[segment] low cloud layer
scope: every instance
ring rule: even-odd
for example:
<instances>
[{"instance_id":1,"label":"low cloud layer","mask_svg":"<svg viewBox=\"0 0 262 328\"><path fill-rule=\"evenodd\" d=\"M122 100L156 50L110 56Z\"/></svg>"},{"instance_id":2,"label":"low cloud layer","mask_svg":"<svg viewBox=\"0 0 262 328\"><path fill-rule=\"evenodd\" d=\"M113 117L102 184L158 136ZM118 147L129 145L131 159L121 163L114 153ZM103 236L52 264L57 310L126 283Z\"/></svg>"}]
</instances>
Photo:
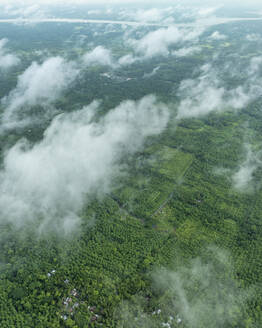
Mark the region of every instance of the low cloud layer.
<instances>
[{"instance_id":1,"label":"low cloud layer","mask_svg":"<svg viewBox=\"0 0 262 328\"><path fill-rule=\"evenodd\" d=\"M210 248L205 256L205 261L200 257L193 260L186 264L180 265L174 271L165 269L159 270L153 274L155 295L158 295L159 301L154 300L155 309L151 312L148 312L148 303L137 297L131 302L125 302L120 310L121 316L119 328L138 328L165 327L169 328L182 326L188 328L222 328L240 324L245 320L245 310L246 302L250 295L247 291L240 289L236 279L234 279L233 268L228 254L218 249Z\"/></svg>"},{"instance_id":2,"label":"low cloud layer","mask_svg":"<svg viewBox=\"0 0 262 328\"><path fill-rule=\"evenodd\" d=\"M2 0L2 4L30 5L33 4L43 5L58 4L68 5L87 4L119 4L123 5L128 3L129 4L139 4L143 5L155 3L153 4L174 4L174 2L170 0L161 0L161 3L159 3L159 0L36 0L38 1L32 0ZM195 6L201 5L206 7L207 6L218 7L218 2L214 0L183 0L183 4ZM248 3L249 6L258 5L262 6L260 0L250 0ZM240 5L238 0L231 0L226 3L229 5ZM222 1L220 5L224 4Z\"/></svg>"},{"instance_id":3,"label":"low cloud layer","mask_svg":"<svg viewBox=\"0 0 262 328\"><path fill-rule=\"evenodd\" d=\"M0 173L0 222L7 221L19 226L27 222L40 222L40 229L49 226L63 232L69 232L79 221L78 215L89 194L100 192L109 191L112 179L118 174L120 160L128 153L133 153L140 149L147 137L161 133L165 127L169 118L168 109L163 104L159 104L154 96L148 96L137 102L127 101L122 103L97 122L94 121L94 116L100 105L96 102L73 113L61 115L55 118L49 127L45 132L43 140L32 147L27 140L22 140L7 152L4 159L4 168Z\"/></svg>"},{"instance_id":4,"label":"low cloud layer","mask_svg":"<svg viewBox=\"0 0 262 328\"><path fill-rule=\"evenodd\" d=\"M74 80L78 74L78 70L73 63L67 61L60 57L53 57L46 60L41 64L34 62L19 76L16 88L11 91L9 95L2 99L2 105L4 108L4 112L1 118L2 124L1 129L9 128L13 128L17 126L26 124L28 118L23 115L33 106L39 105L45 107L46 107L56 100L61 94Z\"/></svg>"},{"instance_id":5,"label":"low cloud layer","mask_svg":"<svg viewBox=\"0 0 262 328\"><path fill-rule=\"evenodd\" d=\"M185 80L181 82L178 93L181 100L178 109L177 119L202 116L214 111L223 111L227 109L240 109L247 105L252 101L259 97L262 91L262 80L260 76L260 72L262 65L262 57L255 57L250 60L249 66L246 69L245 73L247 77L243 83L234 88L229 89L221 79L218 73L211 64L202 65L200 74L197 78ZM237 70L237 62L235 68L236 72L227 65L220 70L230 71L233 77L239 76L239 72Z\"/></svg>"},{"instance_id":6,"label":"low cloud layer","mask_svg":"<svg viewBox=\"0 0 262 328\"><path fill-rule=\"evenodd\" d=\"M144 23L156 23L169 24L174 22L174 20L172 16L176 10L172 7L162 8L158 8L154 7L156 8L144 9L140 8L134 11L124 10L123 9L121 13L120 11L120 16L124 19L129 19L137 21Z\"/></svg>"},{"instance_id":7,"label":"low cloud layer","mask_svg":"<svg viewBox=\"0 0 262 328\"><path fill-rule=\"evenodd\" d=\"M118 64L114 67L120 66L131 65L137 62L145 61L158 56L174 56L181 57L191 55L202 50L200 47L196 45L199 39L200 35L204 32L205 28L201 27L179 28L173 25L166 28L160 28L154 31L148 33L142 37L137 39L131 38L126 35L126 42L127 46L132 48L132 52L118 59ZM179 47L181 48L175 51L171 49L173 46Z\"/></svg>"},{"instance_id":8,"label":"low cloud layer","mask_svg":"<svg viewBox=\"0 0 262 328\"><path fill-rule=\"evenodd\" d=\"M171 47L178 44L182 44L186 42L197 42L198 38L205 30L201 28L180 29L174 26L171 26L167 28L162 28L152 32L150 32L141 39L140 40L130 39L128 42L133 48L136 54L145 58L150 58L161 55L162 56L168 56L170 53L171 55L170 48Z\"/></svg>"},{"instance_id":9,"label":"low cloud layer","mask_svg":"<svg viewBox=\"0 0 262 328\"><path fill-rule=\"evenodd\" d=\"M206 328L218 327L226 327L237 322L242 322L243 308L245 300L247 295L241 291L233 277L233 272L228 255L219 250L210 250L211 254L214 258L208 262L204 261L199 258L194 260L187 266L180 268L175 272L167 270L160 271L155 277L156 284L163 290L167 290L171 293L172 306L176 314L174 317L178 318L184 323L186 327L193 328L208 327Z\"/></svg>"},{"instance_id":10,"label":"low cloud layer","mask_svg":"<svg viewBox=\"0 0 262 328\"><path fill-rule=\"evenodd\" d=\"M262 167L262 163L258 156L261 154L257 153L257 154L253 152L250 145L246 144L245 147L246 158L245 159L241 164L238 169L233 175L232 177L233 187L237 190L246 192L247 190L251 190L252 186L252 182L254 179L253 173L259 168L257 167Z\"/></svg>"},{"instance_id":11,"label":"low cloud layer","mask_svg":"<svg viewBox=\"0 0 262 328\"><path fill-rule=\"evenodd\" d=\"M195 45L197 42L200 35L204 32L204 28L193 27L189 28L178 28L174 26L171 26L167 28L161 28L148 33L139 39L135 39L125 36L126 40L126 45L132 49L133 51L119 58L114 57L111 51L102 46L99 46L88 52L82 57L82 62L86 65L104 65L114 69L151 59L151 58L159 56L167 56L171 55L179 57L187 56L201 51L200 47ZM182 48L173 52L171 47L175 45Z\"/></svg>"},{"instance_id":12,"label":"low cloud layer","mask_svg":"<svg viewBox=\"0 0 262 328\"><path fill-rule=\"evenodd\" d=\"M1 13L3 15L9 17L21 18L40 19L45 17L46 16L45 12L41 7L40 5L35 3L33 4L27 4L24 2L19 4L19 2L13 3L11 2L13 1L9 1L6 5L2 1L0 5L1 6L2 4Z\"/></svg>"},{"instance_id":13,"label":"low cloud layer","mask_svg":"<svg viewBox=\"0 0 262 328\"><path fill-rule=\"evenodd\" d=\"M48 112L50 105L54 103L76 78L81 70L82 66L102 65L115 69L157 56L162 56L173 55L179 57L189 55L201 51L199 47L193 45L202 33L204 29L192 28L179 28L172 26L168 28L161 28L147 34L140 39L128 39L127 44L133 48L133 52L118 58L108 49L102 46L98 46L86 53L78 60L74 62L69 62L61 57L53 57L46 60L42 63L33 62L18 78L17 87L0 101L4 110L0 118L1 122L1 132L19 127L23 127L32 122L32 117L27 116L33 106L42 106L41 114L42 118ZM173 45L181 46L181 49L172 52Z\"/></svg>"},{"instance_id":14,"label":"low cloud layer","mask_svg":"<svg viewBox=\"0 0 262 328\"><path fill-rule=\"evenodd\" d=\"M223 4L219 4L221 5L208 7L205 6L197 10L196 14L198 15L195 15L199 18L206 18L211 16L215 14L216 11L222 7L223 7Z\"/></svg>"},{"instance_id":15,"label":"low cloud layer","mask_svg":"<svg viewBox=\"0 0 262 328\"><path fill-rule=\"evenodd\" d=\"M254 42L261 42L262 40L260 35L255 33L251 33L253 34L248 34L246 37L247 41Z\"/></svg>"},{"instance_id":16,"label":"low cloud layer","mask_svg":"<svg viewBox=\"0 0 262 328\"><path fill-rule=\"evenodd\" d=\"M82 58L84 64L87 65L96 65L94 64L109 66L115 66L114 60L113 60L111 51L107 49L102 46L98 46L91 51L86 53Z\"/></svg>"},{"instance_id":17,"label":"low cloud layer","mask_svg":"<svg viewBox=\"0 0 262 328\"><path fill-rule=\"evenodd\" d=\"M6 45L8 41L7 39L1 39L0 42L0 71L1 69L3 70L11 68L11 67L16 65L20 62L19 58L15 55L10 53L7 48Z\"/></svg>"},{"instance_id":18,"label":"low cloud layer","mask_svg":"<svg viewBox=\"0 0 262 328\"><path fill-rule=\"evenodd\" d=\"M209 39L214 40L223 40L227 38L227 36L223 34L222 34L218 31L213 32L210 36Z\"/></svg>"},{"instance_id":19,"label":"low cloud layer","mask_svg":"<svg viewBox=\"0 0 262 328\"><path fill-rule=\"evenodd\" d=\"M200 46L193 46L189 47L191 46L183 48L182 48L178 50L174 51L172 51L172 55L178 57L183 57L188 56L199 53L203 50L202 49Z\"/></svg>"},{"instance_id":20,"label":"low cloud layer","mask_svg":"<svg viewBox=\"0 0 262 328\"><path fill-rule=\"evenodd\" d=\"M155 67L150 73L145 73L143 77L144 78L150 78L156 74L160 68L160 66Z\"/></svg>"}]
</instances>

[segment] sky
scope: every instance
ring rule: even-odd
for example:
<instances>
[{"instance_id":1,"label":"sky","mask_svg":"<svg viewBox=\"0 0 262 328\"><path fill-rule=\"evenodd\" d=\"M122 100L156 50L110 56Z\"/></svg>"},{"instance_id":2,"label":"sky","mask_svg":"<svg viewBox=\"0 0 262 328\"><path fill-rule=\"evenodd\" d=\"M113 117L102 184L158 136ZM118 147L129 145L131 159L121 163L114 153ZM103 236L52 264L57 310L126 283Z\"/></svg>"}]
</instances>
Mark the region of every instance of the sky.
<instances>
[{"instance_id":1,"label":"sky","mask_svg":"<svg viewBox=\"0 0 262 328\"><path fill-rule=\"evenodd\" d=\"M78 18L79 14L85 18L94 17L91 15L103 14L108 19L113 19L129 21L134 21L152 23L160 22L166 26L174 23L174 14L179 15L184 11L185 13L185 18L194 18L198 20L219 16L236 17L244 17L247 13L261 16L262 10L262 2L257 0L249 0L248 3L244 1L228 0L230 1L220 0L216 1L212 0L205 0L203 1L195 0L129 0L40 0L0 0L0 14L1 18L27 18L34 19L59 18L66 18L66 11L70 12L70 18ZM125 9L127 15L122 15ZM116 19L116 7L118 15ZM86 8L83 11L82 5ZM191 13L191 17L187 16Z\"/></svg>"},{"instance_id":2,"label":"sky","mask_svg":"<svg viewBox=\"0 0 262 328\"><path fill-rule=\"evenodd\" d=\"M203 1L195 0L175 0L173 1L167 0L111 0L1 0L1 5L27 5L31 4L38 5L47 5L52 4L70 5L70 4L74 5L81 4L89 5L107 4L105 5L118 4L123 5L127 4L152 5L152 4L161 6L167 4L178 5L199 5L203 6L210 5L235 5L239 6L243 5L243 6L247 4L247 2L242 0L240 2L239 0L221 1L220 2L212 0ZM262 7L261 0L248 0L248 6L257 6L257 5Z\"/></svg>"}]
</instances>

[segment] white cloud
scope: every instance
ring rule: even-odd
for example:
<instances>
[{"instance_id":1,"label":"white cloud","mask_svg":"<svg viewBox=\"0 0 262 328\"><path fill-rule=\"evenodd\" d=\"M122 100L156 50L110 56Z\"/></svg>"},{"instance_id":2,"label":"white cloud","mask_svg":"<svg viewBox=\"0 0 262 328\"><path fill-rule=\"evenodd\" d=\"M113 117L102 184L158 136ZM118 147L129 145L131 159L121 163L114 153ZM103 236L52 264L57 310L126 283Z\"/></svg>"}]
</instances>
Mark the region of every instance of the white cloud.
<instances>
[{"instance_id":1,"label":"white cloud","mask_svg":"<svg viewBox=\"0 0 262 328\"><path fill-rule=\"evenodd\" d=\"M83 62L87 65L99 64L102 65L110 66L114 66L114 64L111 51L107 49L102 46L99 46L97 47L91 51L86 53L82 58Z\"/></svg>"},{"instance_id":2,"label":"white cloud","mask_svg":"<svg viewBox=\"0 0 262 328\"><path fill-rule=\"evenodd\" d=\"M143 22L153 22L160 21L163 19L163 15L161 10L157 8L152 8L148 10L146 10L140 9L135 12L130 13L125 11L125 12L122 13L122 17L132 19Z\"/></svg>"},{"instance_id":3,"label":"white cloud","mask_svg":"<svg viewBox=\"0 0 262 328\"><path fill-rule=\"evenodd\" d=\"M118 59L119 66L130 65L136 62L142 61L158 56L163 56L174 55L180 57L190 55L197 52L201 51L200 47L195 45L198 40L200 35L204 32L205 28L196 26L192 27L184 28L179 28L173 25L166 28L161 28L154 31L150 32L143 36L138 39L130 38L129 39L128 34L125 36L126 42L128 46L133 48L133 53L130 53ZM183 48L176 51L172 51L172 46L176 45Z\"/></svg>"},{"instance_id":4,"label":"white cloud","mask_svg":"<svg viewBox=\"0 0 262 328\"><path fill-rule=\"evenodd\" d=\"M250 65L248 71L248 76L251 77L257 74L262 67L262 57L253 57L250 62Z\"/></svg>"},{"instance_id":5,"label":"white cloud","mask_svg":"<svg viewBox=\"0 0 262 328\"><path fill-rule=\"evenodd\" d=\"M227 89L224 85L223 81L220 80L217 73L211 65L205 65L201 67L202 73L198 78L185 80L181 82L178 94L181 100L179 105L177 119L202 116L214 111L222 111L228 109L239 109L244 107L251 101L257 98L262 93L262 81L259 75L259 70L262 65L262 60L259 56L255 58L251 59L250 64L246 69L246 74L247 78L243 85L240 85L232 89ZM227 68L225 65L225 71Z\"/></svg>"},{"instance_id":6,"label":"white cloud","mask_svg":"<svg viewBox=\"0 0 262 328\"><path fill-rule=\"evenodd\" d=\"M172 52L172 55L179 57L189 56L202 51L201 47L197 46L190 46L192 47L188 47L182 48L178 50Z\"/></svg>"},{"instance_id":7,"label":"white cloud","mask_svg":"<svg viewBox=\"0 0 262 328\"><path fill-rule=\"evenodd\" d=\"M197 13L201 18L203 18L213 15L217 10L221 8L221 5L214 7L204 7L199 9Z\"/></svg>"},{"instance_id":8,"label":"white cloud","mask_svg":"<svg viewBox=\"0 0 262 328\"><path fill-rule=\"evenodd\" d=\"M35 3L34 4L18 3L13 3L13 5L11 0L8 4L4 5L4 3L1 3L0 6L2 14L12 17L21 18L40 19L46 17L46 13L40 5ZM2 9L1 7L2 4Z\"/></svg>"},{"instance_id":9,"label":"white cloud","mask_svg":"<svg viewBox=\"0 0 262 328\"><path fill-rule=\"evenodd\" d=\"M1 5L14 5L18 6L33 5L49 6L50 5L60 5L64 6L69 5L73 5L73 6L81 4L90 5L99 5L103 4L108 5L121 5L123 6L127 4L137 5L164 6L162 5L168 6L175 5L173 0L111 0L1 0ZM203 7L202 13L199 8L200 14L204 15L212 13L219 7L216 0L183 0L182 4L185 5L199 7ZM238 6L245 5L244 3L240 3L239 0L230 0L219 5L225 5L230 6L234 5ZM261 7L261 0L249 0L248 3L249 9L251 10L253 6L257 6ZM181 5L181 1L176 1L175 3L177 6Z\"/></svg>"},{"instance_id":10,"label":"white cloud","mask_svg":"<svg viewBox=\"0 0 262 328\"><path fill-rule=\"evenodd\" d=\"M258 154L255 154L252 150L250 146L246 144L245 147L246 157L242 164L239 166L238 171L234 173L232 177L233 187L238 190L243 191L247 191L247 188L252 186L250 185L253 180L253 174L256 170L262 164L258 157Z\"/></svg>"},{"instance_id":11,"label":"white cloud","mask_svg":"<svg viewBox=\"0 0 262 328\"><path fill-rule=\"evenodd\" d=\"M161 133L167 124L169 115L166 106L157 102L155 96L147 96L137 102L131 101L126 101L122 103L97 122L92 119L99 105L96 101L81 110L68 114L60 115L54 119L45 133L42 141L32 147L26 140L22 140L7 152L4 159L4 168L0 173L0 221L9 221L16 225L22 225L26 222L35 222L40 219L42 229L49 226L65 232L79 221L78 215L87 199L90 193L109 191L112 179L119 171L119 161L128 153L133 153L140 149L147 137Z\"/></svg>"},{"instance_id":12,"label":"white cloud","mask_svg":"<svg viewBox=\"0 0 262 328\"><path fill-rule=\"evenodd\" d=\"M120 327L130 328L133 327L145 328L158 327L185 327L194 328L229 327L233 325L239 325L246 320L247 301L252 297L249 290L241 288L238 282L234 277L234 272L230 255L221 250L213 248L208 248L200 258L185 261L180 259L174 270L168 269L159 269L153 273L154 282L153 289L156 299L152 302L139 295L132 297L130 301L124 301L118 310L120 323ZM147 311L153 306L153 311Z\"/></svg>"},{"instance_id":13,"label":"white cloud","mask_svg":"<svg viewBox=\"0 0 262 328\"><path fill-rule=\"evenodd\" d=\"M197 41L198 37L203 33L204 29L198 28L179 29L175 26L171 26L167 28L161 28L155 31L149 33L139 40L130 39L128 42L133 48L136 53L143 57L148 58L161 55L166 56L170 54L170 47L175 44L187 42Z\"/></svg>"},{"instance_id":14,"label":"white cloud","mask_svg":"<svg viewBox=\"0 0 262 328\"><path fill-rule=\"evenodd\" d=\"M104 13L100 10L96 10L98 9L94 10L90 10L86 13L89 15L98 15Z\"/></svg>"},{"instance_id":15,"label":"white cloud","mask_svg":"<svg viewBox=\"0 0 262 328\"><path fill-rule=\"evenodd\" d=\"M222 100L226 90L222 87L218 87L215 85L210 84L210 80L204 78L201 80L187 80L181 83L179 92L181 96L182 93L184 98L181 102L179 106L177 118L180 119L180 118L195 117L202 115L205 115L212 111L221 109L223 101Z\"/></svg>"},{"instance_id":16,"label":"white cloud","mask_svg":"<svg viewBox=\"0 0 262 328\"><path fill-rule=\"evenodd\" d=\"M216 31L212 33L213 34L209 36L209 39L218 40L223 40L227 38L227 36L222 34L218 31Z\"/></svg>"},{"instance_id":17,"label":"white cloud","mask_svg":"<svg viewBox=\"0 0 262 328\"><path fill-rule=\"evenodd\" d=\"M0 42L0 69L8 69L13 66L17 65L20 61L18 57L16 55L12 54L9 53L7 47L6 49L6 45L8 41L7 39L1 39Z\"/></svg>"},{"instance_id":18,"label":"white cloud","mask_svg":"<svg viewBox=\"0 0 262 328\"><path fill-rule=\"evenodd\" d=\"M246 190L246 189L249 184L253 179L253 174L256 169L256 166L252 165L251 165L247 162L240 167L238 172L234 174L233 178L233 182L234 188L241 190Z\"/></svg>"},{"instance_id":19,"label":"white cloud","mask_svg":"<svg viewBox=\"0 0 262 328\"><path fill-rule=\"evenodd\" d=\"M257 42L262 40L260 35L259 34L251 33L253 34L248 34L246 37L247 40L251 42Z\"/></svg>"},{"instance_id":20,"label":"white cloud","mask_svg":"<svg viewBox=\"0 0 262 328\"><path fill-rule=\"evenodd\" d=\"M125 55L120 58L119 58L118 62L120 66L130 65L140 60L140 58L138 57L133 56L132 54L129 54Z\"/></svg>"},{"instance_id":21,"label":"white cloud","mask_svg":"<svg viewBox=\"0 0 262 328\"><path fill-rule=\"evenodd\" d=\"M155 67L150 73L145 73L143 77L144 78L150 78L155 75L160 68L160 66Z\"/></svg>"},{"instance_id":22,"label":"white cloud","mask_svg":"<svg viewBox=\"0 0 262 328\"><path fill-rule=\"evenodd\" d=\"M173 22L172 13L173 15L174 11L173 7L170 7L166 8L160 8L140 9L135 10L137 11L123 10L120 14L120 16L125 19L130 19L141 22L146 23L151 23L160 22L164 23L169 22L169 23Z\"/></svg>"},{"instance_id":23,"label":"white cloud","mask_svg":"<svg viewBox=\"0 0 262 328\"><path fill-rule=\"evenodd\" d=\"M247 306L246 302L249 296L248 292L239 286L238 282L234 278L233 269L229 255L225 252L214 248L210 248L204 258L205 260L198 258L193 260L188 264L179 267L176 271L162 270L155 274L155 284L160 287L170 295L169 303L166 306L165 310L170 308L173 318L180 318L180 323L184 323L185 326L193 328L206 327L226 327L230 326L234 323L239 324L243 321L243 309Z\"/></svg>"},{"instance_id":24,"label":"white cloud","mask_svg":"<svg viewBox=\"0 0 262 328\"><path fill-rule=\"evenodd\" d=\"M26 122L18 122L19 114L26 112L33 106L40 105L45 107L49 105L58 98L61 94L77 76L78 72L73 63L65 61L62 57L53 57L48 59L41 64L34 62L26 69L26 71L19 76L16 88L11 91L9 95L2 99L2 104L5 109L2 118L2 127L15 127L12 125L23 124Z\"/></svg>"},{"instance_id":25,"label":"white cloud","mask_svg":"<svg viewBox=\"0 0 262 328\"><path fill-rule=\"evenodd\" d=\"M112 68L116 68L120 66L132 65L136 62L141 61L160 55L174 55L180 57L193 54L201 51L201 48L197 46L191 46L180 49L177 51L170 51L169 47L177 43L190 42L190 41L195 42L200 34L203 32L203 29L179 29L173 26L168 28L162 28L152 32L150 32L140 39L137 40L133 39L128 39L127 44L132 46L135 54L130 53L121 57L116 61L113 56L111 51L101 46L99 46L87 53L82 58L83 62L87 65L97 64L109 66Z\"/></svg>"},{"instance_id":26,"label":"white cloud","mask_svg":"<svg viewBox=\"0 0 262 328\"><path fill-rule=\"evenodd\" d=\"M110 66L108 67L115 69L120 67L118 66L122 66L131 65L140 60L141 60L141 58L133 56L133 54L128 54L121 57L117 60L113 57L112 51L102 46L99 46L82 56L82 62L88 66L95 65Z\"/></svg>"},{"instance_id":27,"label":"white cloud","mask_svg":"<svg viewBox=\"0 0 262 328\"><path fill-rule=\"evenodd\" d=\"M33 5L35 4L44 6L51 5L64 5L62 6L69 5L97 5L102 4L113 5L118 4L122 5L127 4L139 4L143 5L147 4L151 5L152 3L159 4L159 0L1 0L1 5L14 5L18 6ZM161 4L167 3L168 5L170 2L170 0L161 0Z\"/></svg>"}]
</instances>

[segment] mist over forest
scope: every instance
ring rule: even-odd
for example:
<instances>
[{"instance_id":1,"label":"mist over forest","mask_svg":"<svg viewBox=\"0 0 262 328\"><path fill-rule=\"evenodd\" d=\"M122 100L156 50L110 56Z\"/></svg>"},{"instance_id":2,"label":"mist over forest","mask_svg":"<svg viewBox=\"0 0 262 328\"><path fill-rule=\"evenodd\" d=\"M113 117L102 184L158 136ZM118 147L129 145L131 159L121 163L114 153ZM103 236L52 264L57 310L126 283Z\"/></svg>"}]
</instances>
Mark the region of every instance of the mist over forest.
<instances>
[{"instance_id":1,"label":"mist over forest","mask_svg":"<svg viewBox=\"0 0 262 328\"><path fill-rule=\"evenodd\" d=\"M0 328L88 327L125 328L257 328L262 327L262 202L262 4L258 1L250 1L246 4L232 0L225 3L214 1L145 1L30 0L18 1L2 0L0 4Z\"/></svg>"}]
</instances>

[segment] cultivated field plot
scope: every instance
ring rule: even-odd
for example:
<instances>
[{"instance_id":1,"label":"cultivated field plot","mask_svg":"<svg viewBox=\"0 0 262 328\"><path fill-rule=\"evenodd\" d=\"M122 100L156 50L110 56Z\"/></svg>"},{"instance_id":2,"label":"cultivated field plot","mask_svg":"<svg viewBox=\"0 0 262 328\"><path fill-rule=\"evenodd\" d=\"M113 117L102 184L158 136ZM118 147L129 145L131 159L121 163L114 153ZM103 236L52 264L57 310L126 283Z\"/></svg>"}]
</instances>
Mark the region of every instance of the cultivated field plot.
<instances>
[{"instance_id":1,"label":"cultivated field plot","mask_svg":"<svg viewBox=\"0 0 262 328\"><path fill-rule=\"evenodd\" d=\"M154 165L153 163L152 171L158 174L160 174L168 178L176 181L184 176L185 173L192 163L193 157L191 154L185 153L177 149L166 146L158 146L148 151L150 154L153 149L153 155L156 159Z\"/></svg>"},{"instance_id":2,"label":"cultivated field plot","mask_svg":"<svg viewBox=\"0 0 262 328\"><path fill-rule=\"evenodd\" d=\"M147 172L148 175L143 175L142 170L137 174L132 176L124 187L120 188L114 192L115 198L119 201L120 205L130 213L140 218L150 217L164 204L176 187L176 185L183 177L193 160L193 156L176 149L165 146L158 145L147 149L145 153L148 157L146 165L149 166Z\"/></svg>"}]
</instances>

